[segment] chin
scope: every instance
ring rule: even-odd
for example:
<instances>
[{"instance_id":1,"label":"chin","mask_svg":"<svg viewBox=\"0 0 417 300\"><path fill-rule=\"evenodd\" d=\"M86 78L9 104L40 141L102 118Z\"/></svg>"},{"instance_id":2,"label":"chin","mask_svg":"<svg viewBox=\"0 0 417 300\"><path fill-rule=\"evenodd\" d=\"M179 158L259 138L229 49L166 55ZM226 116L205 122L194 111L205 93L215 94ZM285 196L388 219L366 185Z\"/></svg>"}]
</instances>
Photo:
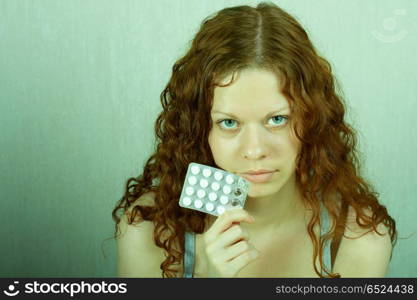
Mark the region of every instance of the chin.
<instances>
[{"instance_id":1,"label":"chin","mask_svg":"<svg viewBox=\"0 0 417 300\"><path fill-rule=\"evenodd\" d=\"M251 183L249 188L248 197L254 198L261 197L269 196L278 193L281 188L281 186L275 182L274 183L264 184L254 183L256 184Z\"/></svg>"}]
</instances>

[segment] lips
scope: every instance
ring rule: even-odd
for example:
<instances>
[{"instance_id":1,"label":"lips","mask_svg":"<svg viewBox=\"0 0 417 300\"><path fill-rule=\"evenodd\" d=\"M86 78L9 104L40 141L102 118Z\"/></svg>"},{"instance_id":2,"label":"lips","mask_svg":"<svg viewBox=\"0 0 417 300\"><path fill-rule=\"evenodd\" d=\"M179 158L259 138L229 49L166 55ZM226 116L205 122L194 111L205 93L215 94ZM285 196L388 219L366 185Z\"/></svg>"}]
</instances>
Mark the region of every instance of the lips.
<instances>
[{"instance_id":1,"label":"lips","mask_svg":"<svg viewBox=\"0 0 417 300\"><path fill-rule=\"evenodd\" d=\"M263 183L269 181L271 178L275 173L275 171L257 170L259 171L253 171L241 174L241 176L249 181L256 183Z\"/></svg>"}]
</instances>

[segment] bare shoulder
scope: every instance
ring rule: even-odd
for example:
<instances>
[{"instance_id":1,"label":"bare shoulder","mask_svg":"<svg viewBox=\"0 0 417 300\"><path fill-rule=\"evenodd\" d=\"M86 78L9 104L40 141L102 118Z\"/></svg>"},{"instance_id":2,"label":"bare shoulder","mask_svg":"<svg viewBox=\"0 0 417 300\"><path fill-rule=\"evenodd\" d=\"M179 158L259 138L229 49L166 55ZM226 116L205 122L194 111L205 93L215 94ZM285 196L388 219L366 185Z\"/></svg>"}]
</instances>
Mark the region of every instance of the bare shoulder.
<instances>
[{"instance_id":1,"label":"bare shoulder","mask_svg":"<svg viewBox=\"0 0 417 300\"><path fill-rule=\"evenodd\" d=\"M376 228L380 234L372 230L366 229L361 227L356 220L356 211L351 207L349 207L346 222L345 234L342 238L333 269L333 272L340 273L342 277L385 277L392 250L392 246L388 228L384 224L380 223ZM371 217L371 210L364 211L367 216Z\"/></svg>"},{"instance_id":2,"label":"bare shoulder","mask_svg":"<svg viewBox=\"0 0 417 300\"><path fill-rule=\"evenodd\" d=\"M117 268L119 277L161 277L162 275L160 267L161 262L164 260L164 254L162 249L156 246L153 240L153 234L154 226L152 222L148 221L142 221L135 224L129 224L127 215L130 214L134 205L138 204L150 206L154 204L154 193L147 193L138 198L129 209L122 217L118 226L120 233L117 239Z\"/></svg>"},{"instance_id":3,"label":"bare shoulder","mask_svg":"<svg viewBox=\"0 0 417 300\"><path fill-rule=\"evenodd\" d=\"M353 207L349 206L349 208L346 221L347 231L349 233L355 237L358 237L370 229L364 229L360 226L356 220L357 216L357 214ZM388 229L384 224L380 223L377 227L377 231L383 235L388 234ZM372 217L372 212L370 209L366 209L365 208L364 213L367 217ZM373 236L377 235L380 236L374 231L373 231L369 233L369 236Z\"/></svg>"}]
</instances>

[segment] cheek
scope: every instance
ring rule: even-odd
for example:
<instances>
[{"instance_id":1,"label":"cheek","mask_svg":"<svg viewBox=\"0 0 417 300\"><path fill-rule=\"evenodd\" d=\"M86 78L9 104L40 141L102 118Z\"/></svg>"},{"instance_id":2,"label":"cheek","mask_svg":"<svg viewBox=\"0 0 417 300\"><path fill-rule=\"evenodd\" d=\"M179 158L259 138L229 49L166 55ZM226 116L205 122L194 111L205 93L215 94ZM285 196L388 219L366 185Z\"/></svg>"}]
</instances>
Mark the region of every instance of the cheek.
<instances>
[{"instance_id":1,"label":"cheek","mask_svg":"<svg viewBox=\"0 0 417 300\"><path fill-rule=\"evenodd\" d=\"M219 142L218 143L218 138L216 138L216 135L212 132L210 132L209 135L208 139L208 143L214 159L216 162L217 158L217 153L219 152L218 148Z\"/></svg>"},{"instance_id":2,"label":"cheek","mask_svg":"<svg viewBox=\"0 0 417 300\"><path fill-rule=\"evenodd\" d=\"M282 149L285 149L287 154L291 156L296 156L298 153L300 149L300 142L296 136L293 128L292 128L286 132L286 135L283 141L283 143L286 145L282 145Z\"/></svg>"},{"instance_id":3,"label":"cheek","mask_svg":"<svg viewBox=\"0 0 417 300\"><path fill-rule=\"evenodd\" d=\"M290 146L292 151L295 156L297 156L300 151L301 147L301 144L299 140L295 137L294 138L290 140Z\"/></svg>"},{"instance_id":4,"label":"cheek","mask_svg":"<svg viewBox=\"0 0 417 300\"><path fill-rule=\"evenodd\" d=\"M225 162L230 161L228 158L231 154L233 150L231 149L233 148L227 140L221 138L217 135L215 133L209 135L209 144L213 157L215 161L218 166L224 166Z\"/></svg>"},{"instance_id":5,"label":"cheek","mask_svg":"<svg viewBox=\"0 0 417 300\"><path fill-rule=\"evenodd\" d=\"M209 133L208 138L208 143L211 150L213 154L215 146L215 141L213 133L213 131L212 129Z\"/></svg>"}]
</instances>

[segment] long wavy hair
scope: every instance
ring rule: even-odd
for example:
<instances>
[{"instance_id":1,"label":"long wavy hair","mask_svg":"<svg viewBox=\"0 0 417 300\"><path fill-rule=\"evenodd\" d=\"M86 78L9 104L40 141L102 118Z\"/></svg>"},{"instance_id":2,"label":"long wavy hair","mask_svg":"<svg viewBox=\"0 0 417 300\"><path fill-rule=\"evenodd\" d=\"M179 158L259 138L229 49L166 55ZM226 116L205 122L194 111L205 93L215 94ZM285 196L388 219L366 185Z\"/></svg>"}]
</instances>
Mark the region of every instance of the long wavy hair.
<instances>
[{"instance_id":1,"label":"long wavy hair","mask_svg":"<svg viewBox=\"0 0 417 300\"><path fill-rule=\"evenodd\" d=\"M155 123L155 150L146 162L142 173L127 180L124 194L112 212L116 230L114 235L117 239L120 210L127 215L129 224L139 223L145 220L154 222L153 238L156 245L164 250L167 258L161 262L162 277L176 277L177 270L171 269L172 265L182 263L184 252L184 231L204 233L206 213L179 207L178 201L189 162L195 162L216 167L208 142L208 135L212 126L210 115L214 87L221 86L220 81L227 76L246 68L259 68L271 71L280 79L282 92L287 97L292 112L295 132L302 145L297 159L296 180L304 200L313 209L313 216L307 228L314 247L313 262L315 272L321 277L340 277L324 267L322 256L324 245L328 240L340 238L345 233L347 208L351 206L356 211L356 222L363 228L378 232L376 226L382 222L388 227L392 245L396 244L397 234L395 221L387 212L386 207L378 202L378 194L365 179L360 176L360 168L356 145L356 132L345 121L345 104L329 63L317 53L306 32L296 19L271 2L261 2L255 8L247 5L225 8L204 19L186 54L174 64L171 77L160 97L163 108ZM317 239L313 229L320 222L320 207L322 203L328 210L332 221L329 232ZM148 192L154 192L154 205L133 204L139 197ZM327 275L322 275L316 264L318 256L320 267ZM178 252L175 248L176 244L180 245Z\"/></svg>"}]
</instances>

